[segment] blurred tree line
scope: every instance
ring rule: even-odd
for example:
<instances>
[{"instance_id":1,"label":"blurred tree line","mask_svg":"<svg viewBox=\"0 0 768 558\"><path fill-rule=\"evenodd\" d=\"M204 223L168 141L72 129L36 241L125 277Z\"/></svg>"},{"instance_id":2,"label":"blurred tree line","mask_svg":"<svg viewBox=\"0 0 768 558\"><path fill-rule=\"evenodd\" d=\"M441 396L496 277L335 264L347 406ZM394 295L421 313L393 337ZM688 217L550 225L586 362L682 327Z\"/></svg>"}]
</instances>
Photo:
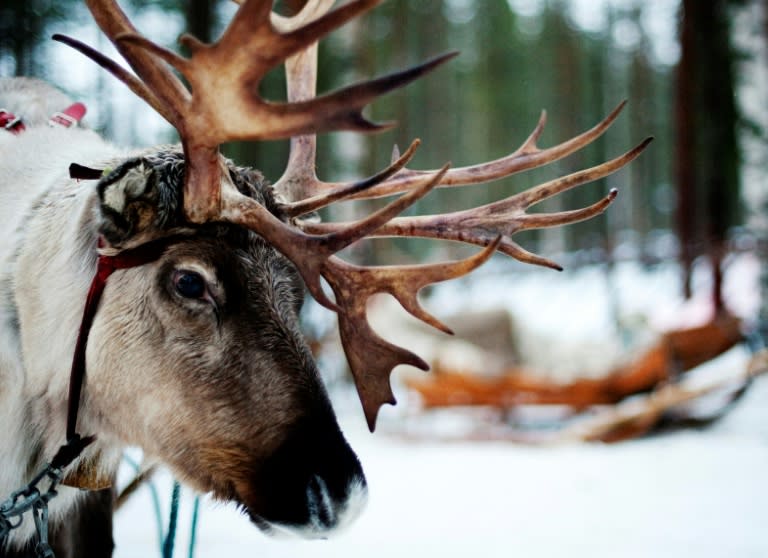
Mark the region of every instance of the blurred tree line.
<instances>
[{"instance_id":1,"label":"blurred tree line","mask_svg":"<svg viewBox=\"0 0 768 558\"><path fill-rule=\"evenodd\" d=\"M390 0L361 19L343 28L321 43L319 92L398 69L446 51L460 50L460 57L409 87L379 100L369 110L374 120L398 120L394 131L368 137L339 133L320 139L318 173L324 179L343 179L372 174L388 163L394 143L405 148L414 137L424 141L411 167L436 168L450 160L456 167L503 156L516 148L536 125L541 109L547 109L548 125L539 145L551 146L592 127L623 99L630 101L623 116L594 144L560 162L492 184L434 192L414 209L419 212L442 212L496 200L559 175L588 167L623 153L650 134L657 139L636 162L614 176L543 203L537 210L552 211L581 207L598 200L612 186L620 189L619 199L605 216L562 229L526 233L517 239L527 248L552 255L576 251L588 258L635 257L649 261L680 254L687 270L696 257L710 253L717 260L726 248L729 231L743 220L740 211L736 53L730 42L730 10L751 0L667 0L670 17L677 18L679 58L654 55L654 35L648 25L660 3L635 0L595 2L593 10L601 10L602 25L586 29L574 19L572 0ZM92 27L80 0L4 0L0 8L0 74L46 75L49 62L43 55L48 36L68 20ZM213 0L124 0L126 11L136 15L151 8L172 16L167 22L207 40L217 36L234 8ZM227 145L225 152L243 164L253 164L273 179L281 174L287 155L287 143ZM360 258L390 260L384 249L416 260L465 252L466 248L410 240L371 243L378 251L363 247ZM272 72L261 89L267 98L282 99L284 86L282 72ZM107 133L132 115L114 105L99 125ZM276 7L285 13L298 8L302 0L280 0ZM341 208L345 216L360 209ZM98 98L109 104L107 94Z\"/></svg>"}]
</instances>

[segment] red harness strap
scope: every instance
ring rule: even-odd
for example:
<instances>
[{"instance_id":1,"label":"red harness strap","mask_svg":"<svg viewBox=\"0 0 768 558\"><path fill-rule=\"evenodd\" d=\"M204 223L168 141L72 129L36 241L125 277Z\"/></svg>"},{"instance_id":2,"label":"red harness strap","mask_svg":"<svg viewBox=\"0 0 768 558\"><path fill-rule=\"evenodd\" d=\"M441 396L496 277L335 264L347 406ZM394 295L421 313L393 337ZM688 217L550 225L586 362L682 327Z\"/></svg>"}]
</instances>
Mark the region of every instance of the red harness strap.
<instances>
[{"instance_id":1,"label":"red harness strap","mask_svg":"<svg viewBox=\"0 0 768 558\"><path fill-rule=\"evenodd\" d=\"M54 113L50 118L48 122L49 126L58 126L68 128L74 125L76 126L86 113L86 108L84 104L77 101L61 112Z\"/></svg>"},{"instance_id":2,"label":"red harness strap","mask_svg":"<svg viewBox=\"0 0 768 558\"><path fill-rule=\"evenodd\" d=\"M48 120L48 126L69 128L76 125L81 121L85 114L87 109L83 103L77 102L72 104L62 111L54 113ZM21 133L27 129L21 117L14 114L6 109L0 109L0 127L16 135Z\"/></svg>"},{"instance_id":3,"label":"red harness strap","mask_svg":"<svg viewBox=\"0 0 768 558\"><path fill-rule=\"evenodd\" d=\"M52 462L56 466L63 468L73 461L96 437L92 436L83 438L76 432L78 413L83 381L85 377L85 355L88 337L103 292L108 278L116 270L140 266L158 260L170 244L179 240L177 235L152 241L132 249L126 250L114 256L99 256L96 273L92 281L87 297L73 357L69 385L66 444L60 448ZM100 238L99 245L103 244Z\"/></svg>"}]
</instances>

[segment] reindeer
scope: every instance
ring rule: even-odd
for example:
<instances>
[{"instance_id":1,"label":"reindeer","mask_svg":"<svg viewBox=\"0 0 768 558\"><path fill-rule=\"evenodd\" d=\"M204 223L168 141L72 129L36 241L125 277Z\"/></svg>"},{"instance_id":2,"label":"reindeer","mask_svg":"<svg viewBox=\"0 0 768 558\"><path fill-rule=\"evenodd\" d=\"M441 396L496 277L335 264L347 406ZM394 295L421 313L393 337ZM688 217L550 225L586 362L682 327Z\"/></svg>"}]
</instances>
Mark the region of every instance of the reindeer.
<instances>
[{"instance_id":1,"label":"reindeer","mask_svg":"<svg viewBox=\"0 0 768 558\"><path fill-rule=\"evenodd\" d=\"M184 58L141 36L113 0L85 0L94 18L136 74L72 37L54 36L106 68L176 128L182 144L125 152L83 128L58 129L30 124L23 134L0 133L0 228L2 243L0 274L0 495L25 484L55 453L63 441L80 446L50 507L52 544L59 556L108 556L111 552L111 486L124 447L137 446L194 489L237 504L265 532L288 530L316 538L348 524L361 511L368 491L360 463L341 432L297 319L305 291L338 316L342 343L371 431L381 404L395 402L388 379L394 365L428 366L417 355L381 339L366 322L366 300L377 292L391 293L414 316L447 333L451 330L421 307L416 296L421 287L469 273L498 251L525 262L557 268L553 261L525 250L510 238L520 230L563 225L599 215L617 195L614 190L590 207L552 214L527 214L526 209L540 201L618 170L644 150L648 140L613 160L543 184L488 205L442 215L396 216L434 188L484 183L563 158L599 137L617 117L623 103L593 128L552 148L540 149L536 144L545 124L544 114L527 140L507 157L466 168L414 171L405 167L419 144L417 140L387 168L367 179L346 183L325 183L314 175L315 134L332 130L375 131L385 127L364 119L361 110L376 97L416 79L453 56L444 55L404 71L315 96L316 41L377 4L379 0L356 0L330 11L332 0L312 0L290 19L273 13L270 0L245 0L219 40L209 45L185 35L180 39L192 54ZM363 238L392 236L440 237L483 247L466 260L414 266L360 267L341 260L335 253ZM267 140L292 137L288 168L272 185L258 171L238 166L220 155L218 145L231 140ZM336 202L399 195L380 210L352 223L317 222L313 212ZM38 101L46 113L68 102L52 89L38 84L11 108L19 81L0 83L0 103L24 117ZM257 95L258 84L268 71L284 62L287 70L288 101L270 103ZM35 531L28 525L14 531L6 553L31 553ZM69 177L67 168L73 161L88 169L97 182ZM88 287L104 292L92 302ZM96 436L82 440L76 430ZM334 295L322 290L321 277ZM115 272L105 280L104 266Z\"/></svg>"}]
</instances>

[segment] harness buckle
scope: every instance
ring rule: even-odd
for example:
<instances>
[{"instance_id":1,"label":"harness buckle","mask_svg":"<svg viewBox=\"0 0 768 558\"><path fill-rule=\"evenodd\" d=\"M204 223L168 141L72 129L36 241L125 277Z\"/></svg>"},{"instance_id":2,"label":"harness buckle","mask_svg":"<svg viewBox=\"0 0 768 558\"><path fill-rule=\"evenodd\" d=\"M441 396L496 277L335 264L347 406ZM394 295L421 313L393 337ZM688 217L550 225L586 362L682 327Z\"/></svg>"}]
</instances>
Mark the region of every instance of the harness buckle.
<instances>
[{"instance_id":1,"label":"harness buckle","mask_svg":"<svg viewBox=\"0 0 768 558\"><path fill-rule=\"evenodd\" d=\"M85 114L87 110L85 105L79 102L75 102L61 111L53 114L48 121L48 125L54 127L58 126L64 128L68 128L79 125L78 124Z\"/></svg>"},{"instance_id":2,"label":"harness buckle","mask_svg":"<svg viewBox=\"0 0 768 558\"><path fill-rule=\"evenodd\" d=\"M25 129L22 119L6 109L0 107L0 125L2 125L4 129L12 133L17 134Z\"/></svg>"},{"instance_id":3,"label":"harness buckle","mask_svg":"<svg viewBox=\"0 0 768 558\"><path fill-rule=\"evenodd\" d=\"M5 124L5 128L6 130L11 131L20 123L21 123L21 118L19 117L15 117L7 123Z\"/></svg>"},{"instance_id":4,"label":"harness buckle","mask_svg":"<svg viewBox=\"0 0 768 558\"><path fill-rule=\"evenodd\" d=\"M55 112L48 121L48 125L52 127L58 127L69 128L73 126L78 124L78 120L75 118L65 113L61 112Z\"/></svg>"}]
</instances>

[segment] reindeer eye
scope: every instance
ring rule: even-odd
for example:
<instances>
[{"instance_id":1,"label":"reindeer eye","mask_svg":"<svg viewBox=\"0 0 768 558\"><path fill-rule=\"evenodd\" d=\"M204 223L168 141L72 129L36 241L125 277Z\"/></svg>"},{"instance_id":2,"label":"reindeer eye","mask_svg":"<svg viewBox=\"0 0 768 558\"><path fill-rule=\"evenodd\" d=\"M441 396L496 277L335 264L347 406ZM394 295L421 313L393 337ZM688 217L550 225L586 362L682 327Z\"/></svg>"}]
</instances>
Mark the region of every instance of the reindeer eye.
<instances>
[{"instance_id":1,"label":"reindeer eye","mask_svg":"<svg viewBox=\"0 0 768 558\"><path fill-rule=\"evenodd\" d=\"M174 285L177 292L182 296L188 298L202 298L206 292L206 283L203 277L197 272L185 270L179 270L174 275Z\"/></svg>"}]
</instances>

